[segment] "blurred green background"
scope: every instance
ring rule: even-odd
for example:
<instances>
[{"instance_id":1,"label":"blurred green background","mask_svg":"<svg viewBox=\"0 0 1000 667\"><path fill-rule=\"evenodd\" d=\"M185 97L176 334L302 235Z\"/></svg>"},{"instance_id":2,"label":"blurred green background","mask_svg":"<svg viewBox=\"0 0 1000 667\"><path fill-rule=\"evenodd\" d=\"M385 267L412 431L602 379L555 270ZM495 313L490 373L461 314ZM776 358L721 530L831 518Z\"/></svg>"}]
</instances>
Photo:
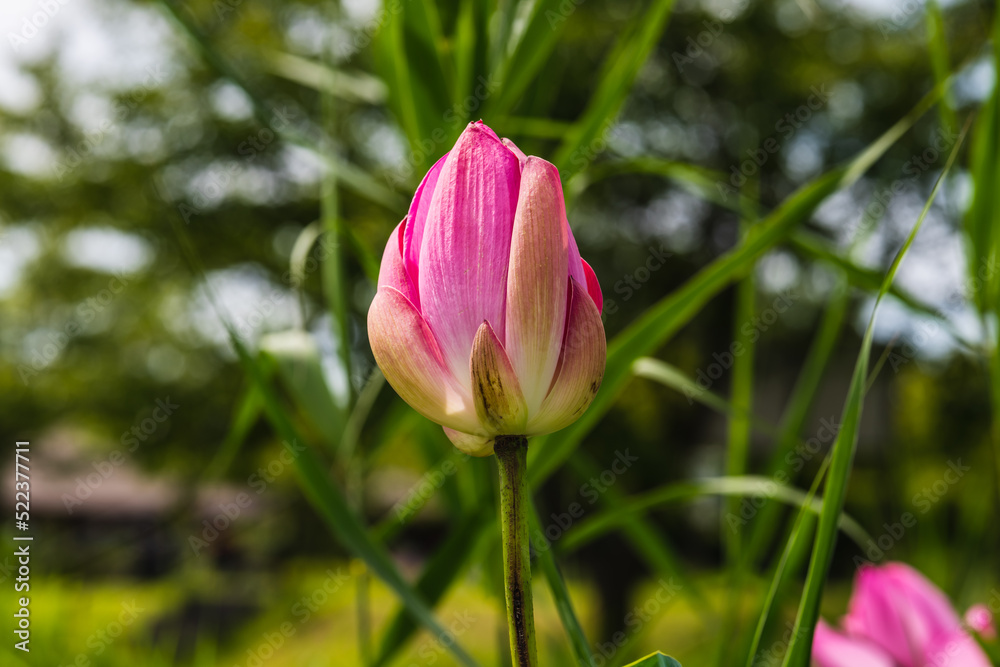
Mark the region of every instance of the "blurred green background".
<instances>
[{"instance_id":1,"label":"blurred green background","mask_svg":"<svg viewBox=\"0 0 1000 667\"><path fill-rule=\"evenodd\" d=\"M861 530L839 539L823 607L829 619L842 613L857 560L905 560L928 574L961 608L999 598L996 477L991 396L997 396L994 181L997 132L991 2L953 0L940 7L913 0L547 0L278 2L266 1L7 0L0 11L5 42L0 51L0 395L5 507L13 511L13 442L31 441L32 653L2 647L4 665L458 665L447 647L454 637L483 666L509 664L494 514L494 462L460 457L437 427L415 414L379 379L364 326L382 249L425 171L476 118L560 167L574 233L603 286L608 341L737 249L765 213L874 143L952 71L948 93L891 144L864 175L804 208L791 226L682 309L643 352L671 365L626 366L588 425L537 446L567 445L535 489L544 551L555 554L597 665L621 665L660 648L689 665L742 664L795 511L764 499L772 473L785 466L790 485L807 490L834 438L880 278L915 222L967 117L978 110L973 151L962 150L903 265L874 330L873 366L845 508ZM409 631L398 599L334 527L317 490L326 482L362 521L453 636ZM780 664L809 553L798 549L767 625L757 664ZM545 665L573 664L571 645L536 560L538 641ZM748 474L742 497L668 486L674 482ZM573 530L618 507L617 525L592 539ZM638 511L622 503L665 489L675 499ZM14 588L13 546L0 556L2 586ZM321 481L302 481L303 451ZM250 357L240 361L220 314Z\"/></svg>"}]
</instances>

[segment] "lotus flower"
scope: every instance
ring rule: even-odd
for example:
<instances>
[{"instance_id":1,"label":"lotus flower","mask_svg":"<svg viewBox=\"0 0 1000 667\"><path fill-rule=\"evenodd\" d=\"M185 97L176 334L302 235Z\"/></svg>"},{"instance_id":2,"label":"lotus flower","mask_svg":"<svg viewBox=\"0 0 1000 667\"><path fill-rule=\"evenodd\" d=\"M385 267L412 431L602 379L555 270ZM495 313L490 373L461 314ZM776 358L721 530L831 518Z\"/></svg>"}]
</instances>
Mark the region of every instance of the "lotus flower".
<instances>
[{"instance_id":1,"label":"lotus flower","mask_svg":"<svg viewBox=\"0 0 1000 667\"><path fill-rule=\"evenodd\" d=\"M975 639L963 628L962 621L942 592L915 570L901 563L889 563L882 567L864 566L857 576L847 615L843 620L843 634L820 621L814 637L812 656L818 667L990 667L990 663ZM993 625L987 609L977 606L972 609L976 631L987 636Z\"/></svg>"},{"instance_id":2,"label":"lotus flower","mask_svg":"<svg viewBox=\"0 0 1000 667\"><path fill-rule=\"evenodd\" d=\"M578 419L592 401L602 381L606 357L606 342L600 314L603 298L594 271L581 257L568 223L558 171L550 162L523 154L510 140L502 140L481 121L467 126L452 150L431 167L416 192L407 215L390 236L381 262L377 293L368 314L368 332L375 359L393 388L413 408L442 427L458 449L476 456L490 455L497 435L540 435L561 429Z\"/></svg>"}]
</instances>

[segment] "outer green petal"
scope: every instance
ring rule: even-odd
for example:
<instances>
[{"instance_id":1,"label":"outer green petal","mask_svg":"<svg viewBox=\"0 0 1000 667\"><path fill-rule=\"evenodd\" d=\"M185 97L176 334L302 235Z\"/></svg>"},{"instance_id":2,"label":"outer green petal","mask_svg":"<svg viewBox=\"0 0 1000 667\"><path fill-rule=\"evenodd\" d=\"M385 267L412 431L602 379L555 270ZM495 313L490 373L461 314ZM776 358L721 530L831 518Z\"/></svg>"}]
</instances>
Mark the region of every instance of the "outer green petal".
<instances>
[{"instance_id":1,"label":"outer green petal","mask_svg":"<svg viewBox=\"0 0 1000 667\"><path fill-rule=\"evenodd\" d=\"M457 431L444 427L444 432L454 445L461 451L472 456L481 457L492 455L494 450L494 438L485 436L474 435Z\"/></svg>"},{"instance_id":2,"label":"outer green petal","mask_svg":"<svg viewBox=\"0 0 1000 667\"><path fill-rule=\"evenodd\" d=\"M488 434L524 434L528 411L517 377L504 349L488 322L483 322L474 338L470 360L471 381L473 402L480 422Z\"/></svg>"}]
</instances>

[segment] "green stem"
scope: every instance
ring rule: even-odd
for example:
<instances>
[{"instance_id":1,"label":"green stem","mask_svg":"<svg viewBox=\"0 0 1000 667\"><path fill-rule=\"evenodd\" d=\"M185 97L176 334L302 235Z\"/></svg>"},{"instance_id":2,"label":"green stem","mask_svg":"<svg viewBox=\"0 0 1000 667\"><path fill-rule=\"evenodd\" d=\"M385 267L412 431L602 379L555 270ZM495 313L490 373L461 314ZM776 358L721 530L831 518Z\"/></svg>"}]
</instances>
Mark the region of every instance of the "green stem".
<instances>
[{"instance_id":1,"label":"green stem","mask_svg":"<svg viewBox=\"0 0 1000 667\"><path fill-rule=\"evenodd\" d=\"M538 662L535 642L528 529L528 514L530 510L526 470L527 458L527 438L523 436L497 436L494 449L498 460L500 479L500 506L504 564L504 576L510 646L514 667L538 667Z\"/></svg>"}]
</instances>

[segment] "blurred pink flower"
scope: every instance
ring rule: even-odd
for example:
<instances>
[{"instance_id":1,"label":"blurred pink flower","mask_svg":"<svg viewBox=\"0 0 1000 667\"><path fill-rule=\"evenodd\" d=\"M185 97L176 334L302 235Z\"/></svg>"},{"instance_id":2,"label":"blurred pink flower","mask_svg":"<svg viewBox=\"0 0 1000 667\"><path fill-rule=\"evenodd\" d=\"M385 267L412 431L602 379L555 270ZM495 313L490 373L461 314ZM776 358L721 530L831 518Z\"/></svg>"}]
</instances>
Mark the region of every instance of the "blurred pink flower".
<instances>
[{"instance_id":1,"label":"blurred pink flower","mask_svg":"<svg viewBox=\"0 0 1000 667\"><path fill-rule=\"evenodd\" d=\"M601 317L602 293L594 272L581 257L566 217L564 197L557 168L540 158L525 156L511 141L501 139L481 121L468 125L453 149L432 167L417 189L407 216L391 234L382 259L377 292L368 315L369 336L375 359L396 392L417 411L442 426L457 448L474 455L490 455L496 435L539 435L560 429L575 421L588 408L602 381L606 358L606 343Z\"/></svg>"},{"instance_id":2,"label":"blurred pink flower","mask_svg":"<svg viewBox=\"0 0 1000 667\"><path fill-rule=\"evenodd\" d=\"M969 608L966 613L964 618L966 625L987 640L992 640L996 638L997 633L993 623L993 616L988 607L984 604L976 604Z\"/></svg>"},{"instance_id":3,"label":"blurred pink flower","mask_svg":"<svg viewBox=\"0 0 1000 667\"><path fill-rule=\"evenodd\" d=\"M847 614L843 620L843 633L831 628L822 621L817 625L812 652L813 658L818 667L992 667L976 640L964 629L962 621L944 594L917 571L902 563L889 563L881 567L869 566L862 568L858 574ZM974 629L984 635L993 628L988 610L975 608L977 625Z\"/></svg>"}]
</instances>

